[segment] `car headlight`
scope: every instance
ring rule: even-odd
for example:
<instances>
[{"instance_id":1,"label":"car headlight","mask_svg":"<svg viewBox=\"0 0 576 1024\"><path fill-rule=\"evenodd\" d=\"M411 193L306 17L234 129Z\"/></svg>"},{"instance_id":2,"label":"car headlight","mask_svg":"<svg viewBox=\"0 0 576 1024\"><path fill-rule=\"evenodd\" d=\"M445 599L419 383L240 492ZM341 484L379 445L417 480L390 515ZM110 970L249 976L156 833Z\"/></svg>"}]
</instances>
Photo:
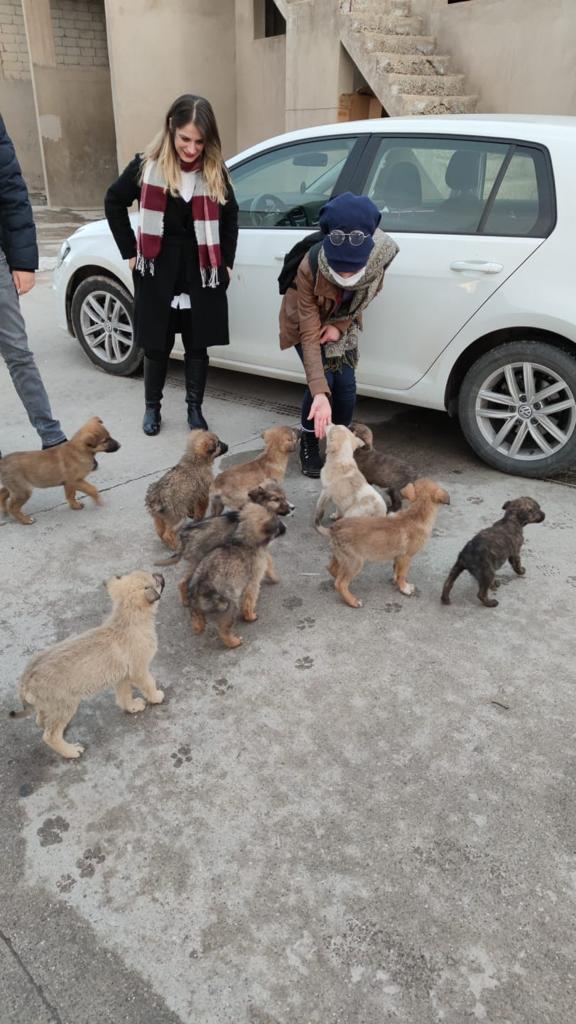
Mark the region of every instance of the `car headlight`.
<instances>
[{"instance_id":1,"label":"car headlight","mask_svg":"<svg viewBox=\"0 0 576 1024\"><path fill-rule=\"evenodd\" d=\"M71 251L71 248L67 240L62 245L58 254L56 265L56 270L60 267L67 257Z\"/></svg>"}]
</instances>

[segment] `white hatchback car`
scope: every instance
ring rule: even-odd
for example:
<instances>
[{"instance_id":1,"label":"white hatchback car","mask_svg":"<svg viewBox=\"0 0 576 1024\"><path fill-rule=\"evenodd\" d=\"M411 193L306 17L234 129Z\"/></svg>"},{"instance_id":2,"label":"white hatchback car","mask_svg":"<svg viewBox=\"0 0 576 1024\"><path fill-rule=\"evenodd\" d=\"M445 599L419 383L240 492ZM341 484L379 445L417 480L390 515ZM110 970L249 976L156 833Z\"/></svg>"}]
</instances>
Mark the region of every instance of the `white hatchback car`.
<instances>
[{"instance_id":1,"label":"white hatchback car","mask_svg":"<svg viewBox=\"0 0 576 1024\"><path fill-rule=\"evenodd\" d=\"M556 472L576 463L576 291L574 280L576 118L478 115L371 120L309 128L264 141L227 161L240 209L240 236L230 295L231 346L210 349L213 365L282 379L303 380L301 365L293 352L281 353L277 341L280 298L276 281L286 251L317 226L319 210L329 197L346 190L370 196L382 212L381 227L392 235L401 249L387 275L383 291L366 313L357 386L361 394L456 413L468 442L485 461L506 472L538 477ZM81 227L63 244L54 278L68 325L92 361L111 374L135 373L142 359L132 340L132 280L104 220Z\"/></svg>"}]
</instances>

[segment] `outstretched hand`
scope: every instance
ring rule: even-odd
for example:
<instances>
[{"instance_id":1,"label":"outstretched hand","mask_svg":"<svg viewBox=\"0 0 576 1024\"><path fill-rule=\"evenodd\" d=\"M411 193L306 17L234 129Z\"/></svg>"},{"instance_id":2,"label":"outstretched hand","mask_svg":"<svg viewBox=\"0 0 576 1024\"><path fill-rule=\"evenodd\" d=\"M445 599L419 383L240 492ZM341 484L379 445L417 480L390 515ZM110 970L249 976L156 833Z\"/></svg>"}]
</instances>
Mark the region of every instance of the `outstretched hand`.
<instances>
[{"instance_id":1,"label":"outstretched hand","mask_svg":"<svg viewBox=\"0 0 576 1024\"><path fill-rule=\"evenodd\" d=\"M317 438L322 439L325 435L327 426L331 424L332 420L332 412L330 402L326 394L320 393L314 397L309 414L309 418L314 420L314 430Z\"/></svg>"}]
</instances>

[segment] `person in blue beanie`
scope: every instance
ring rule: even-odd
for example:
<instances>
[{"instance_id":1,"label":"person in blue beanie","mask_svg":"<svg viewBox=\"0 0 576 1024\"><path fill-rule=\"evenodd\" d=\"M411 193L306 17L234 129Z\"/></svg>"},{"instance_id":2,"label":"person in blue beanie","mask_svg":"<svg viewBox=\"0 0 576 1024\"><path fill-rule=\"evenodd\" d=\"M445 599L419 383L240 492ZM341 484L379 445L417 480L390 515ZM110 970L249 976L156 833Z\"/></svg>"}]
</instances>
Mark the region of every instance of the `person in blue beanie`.
<instances>
[{"instance_id":1,"label":"person in blue beanie","mask_svg":"<svg viewBox=\"0 0 576 1024\"><path fill-rule=\"evenodd\" d=\"M399 251L396 243L378 227L381 213L369 198L347 192L333 198L320 210L319 225L324 237L306 253L299 266L293 287L285 292L280 313L280 345L282 349L295 346L304 366L307 383L301 414L300 462L303 474L310 477L319 477L322 466L319 443L330 423L351 425L356 399L355 371L359 355L358 344L363 312L381 290L385 271Z\"/></svg>"}]
</instances>

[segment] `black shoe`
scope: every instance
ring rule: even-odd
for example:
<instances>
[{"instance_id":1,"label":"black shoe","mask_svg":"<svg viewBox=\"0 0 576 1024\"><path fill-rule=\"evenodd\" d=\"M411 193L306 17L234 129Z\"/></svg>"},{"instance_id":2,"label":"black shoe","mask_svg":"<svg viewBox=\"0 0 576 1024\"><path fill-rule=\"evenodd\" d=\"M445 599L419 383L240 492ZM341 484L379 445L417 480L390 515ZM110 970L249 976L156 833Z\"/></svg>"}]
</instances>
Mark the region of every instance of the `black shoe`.
<instances>
[{"instance_id":1,"label":"black shoe","mask_svg":"<svg viewBox=\"0 0 576 1024\"><path fill-rule=\"evenodd\" d=\"M209 363L208 357L198 359L185 356L185 375L186 397L188 412L188 425L190 429L208 429L208 425L202 414L202 407Z\"/></svg>"},{"instance_id":2,"label":"black shoe","mask_svg":"<svg viewBox=\"0 0 576 1024\"><path fill-rule=\"evenodd\" d=\"M319 478L323 463L320 453L318 440L314 433L304 431L301 433L300 446L300 456L301 470L304 475L313 478Z\"/></svg>"},{"instance_id":3,"label":"black shoe","mask_svg":"<svg viewBox=\"0 0 576 1024\"><path fill-rule=\"evenodd\" d=\"M158 405L146 407L142 425L144 433L149 436L155 436L160 432L161 420L160 406Z\"/></svg>"}]
</instances>

